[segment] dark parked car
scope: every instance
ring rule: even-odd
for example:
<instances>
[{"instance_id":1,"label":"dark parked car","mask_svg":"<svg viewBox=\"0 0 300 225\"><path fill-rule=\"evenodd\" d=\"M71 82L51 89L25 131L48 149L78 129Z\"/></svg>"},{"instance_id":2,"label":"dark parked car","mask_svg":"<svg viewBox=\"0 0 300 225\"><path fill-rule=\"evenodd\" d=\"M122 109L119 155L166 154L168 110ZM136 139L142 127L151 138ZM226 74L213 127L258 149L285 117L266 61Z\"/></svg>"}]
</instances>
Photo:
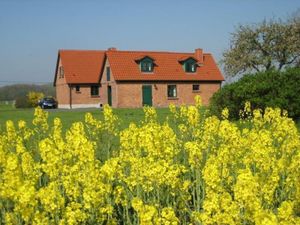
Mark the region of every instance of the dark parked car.
<instances>
[{"instance_id":1,"label":"dark parked car","mask_svg":"<svg viewBox=\"0 0 300 225\"><path fill-rule=\"evenodd\" d=\"M46 108L57 108L57 102L54 98L50 97L45 97L47 98L44 98L40 100L39 100L38 104L41 108L45 109Z\"/></svg>"}]
</instances>

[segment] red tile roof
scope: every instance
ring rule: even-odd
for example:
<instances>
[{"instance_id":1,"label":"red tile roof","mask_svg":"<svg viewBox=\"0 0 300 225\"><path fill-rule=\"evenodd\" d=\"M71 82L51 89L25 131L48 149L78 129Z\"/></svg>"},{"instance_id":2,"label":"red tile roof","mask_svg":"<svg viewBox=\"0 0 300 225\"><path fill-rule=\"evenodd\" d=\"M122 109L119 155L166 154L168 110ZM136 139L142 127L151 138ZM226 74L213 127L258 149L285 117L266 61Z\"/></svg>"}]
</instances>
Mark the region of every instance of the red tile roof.
<instances>
[{"instance_id":1,"label":"red tile roof","mask_svg":"<svg viewBox=\"0 0 300 225\"><path fill-rule=\"evenodd\" d=\"M100 83L100 76L102 71L105 58L105 51L81 50L59 50L59 56L61 60L62 65L64 69L64 74L67 83L77 84L75 83Z\"/></svg>"},{"instance_id":2,"label":"red tile roof","mask_svg":"<svg viewBox=\"0 0 300 225\"><path fill-rule=\"evenodd\" d=\"M115 80L133 80L140 81L144 80L159 81L169 80L170 81L192 81L196 80L209 81L223 81L224 79L213 58L212 55L207 53L203 54L203 65L197 67L196 73L186 73L180 61L183 59L194 58L196 60L195 53L186 53L164 52L136 51L106 51L107 57L110 64L111 70ZM155 59L154 71L150 73L145 73L141 72L139 67L135 59L146 57L145 56Z\"/></svg>"},{"instance_id":3,"label":"red tile roof","mask_svg":"<svg viewBox=\"0 0 300 225\"><path fill-rule=\"evenodd\" d=\"M195 57L187 56L183 56L185 57L180 57L182 58L178 59L179 62L183 62L189 59L194 59L192 60L198 61Z\"/></svg>"},{"instance_id":4,"label":"red tile roof","mask_svg":"<svg viewBox=\"0 0 300 225\"><path fill-rule=\"evenodd\" d=\"M223 81L224 78L214 60L211 54L205 53L203 55L203 64L197 67L197 73L186 73L183 68L180 60L191 58L197 59L194 53L157 52L145 51L121 51L113 49L108 51L72 50L60 50L59 53L64 69L65 78L67 83L99 83L100 79L100 75L103 69L105 57L106 56L110 64L111 70L115 80L120 81L173 81L193 81L197 80L202 81ZM154 59L154 70L150 73L144 73L140 71L137 59L141 59L147 56Z\"/></svg>"}]
</instances>

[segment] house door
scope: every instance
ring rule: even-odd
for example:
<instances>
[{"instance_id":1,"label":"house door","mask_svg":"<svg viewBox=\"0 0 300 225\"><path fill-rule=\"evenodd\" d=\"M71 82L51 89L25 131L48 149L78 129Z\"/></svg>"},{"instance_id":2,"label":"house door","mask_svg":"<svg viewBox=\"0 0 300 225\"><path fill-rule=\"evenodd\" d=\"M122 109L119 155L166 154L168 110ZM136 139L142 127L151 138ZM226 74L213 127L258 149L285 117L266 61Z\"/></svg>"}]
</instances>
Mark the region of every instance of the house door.
<instances>
[{"instance_id":1,"label":"house door","mask_svg":"<svg viewBox=\"0 0 300 225\"><path fill-rule=\"evenodd\" d=\"M107 89L108 103L111 107L112 105L112 91L111 86L108 86Z\"/></svg>"},{"instance_id":2,"label":"house door","mask_svg":"<svg viewBox=\"0 0 300 225\"><path fill-rule=\"evenodd\" d=\"M150 85L143 85L142 88L142 102L143 106L145 105L152 106L152 86Z\"/></svg>"}]
</instances>

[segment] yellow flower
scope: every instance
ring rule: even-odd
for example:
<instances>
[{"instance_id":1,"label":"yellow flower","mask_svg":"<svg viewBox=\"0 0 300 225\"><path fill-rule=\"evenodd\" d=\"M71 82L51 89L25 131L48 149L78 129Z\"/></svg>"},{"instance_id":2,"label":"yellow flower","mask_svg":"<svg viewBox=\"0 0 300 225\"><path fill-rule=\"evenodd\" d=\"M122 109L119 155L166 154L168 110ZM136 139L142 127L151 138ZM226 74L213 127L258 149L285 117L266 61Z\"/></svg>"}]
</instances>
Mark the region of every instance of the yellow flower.
<instances>
[{"instance_id":1,"label":"yellow flower","mask_svg":"<svg viewBox=\"0 0 300 225\"><path fill-rule=\"evenodd\" d=\"M229 118L229 112L228 108L224 108L222 111L222 118L225 120Z\"/></svg>"},{"instance_id":2,"label":"yellow flower","mask_svg":"<svg viewBox=\"0 0 300 225\"><path fill-rule=\"evenodd\" d=\"M119 120L108 105L104 107L104 119L96 119L89 112L85 116L85 121L75 122L66 132L62 131L63 123L58 117L48 126L48 113L40 109L35 109L34 129L27 127L25 122L20 120L16 129L12 121L6 121L6 130L0 130L0 223L7 224L110 224L115 225L121 222L125 224L185 225L198 224L275 224L283 225L300 224L299 210L300 196L300 143L299 132L292 119L279 109L266 108L264 111L259 109L251 111L251 104L246 102L241 121L228 121L228 109L223 109L223 120L202 113L200 99L196 97L196 106L170 106L171 117L163 123L158 123L156 110L151 107L144 107L145 119L139 124L131 123L128 128L120 130Z\"/></svg>"}]
</instances>

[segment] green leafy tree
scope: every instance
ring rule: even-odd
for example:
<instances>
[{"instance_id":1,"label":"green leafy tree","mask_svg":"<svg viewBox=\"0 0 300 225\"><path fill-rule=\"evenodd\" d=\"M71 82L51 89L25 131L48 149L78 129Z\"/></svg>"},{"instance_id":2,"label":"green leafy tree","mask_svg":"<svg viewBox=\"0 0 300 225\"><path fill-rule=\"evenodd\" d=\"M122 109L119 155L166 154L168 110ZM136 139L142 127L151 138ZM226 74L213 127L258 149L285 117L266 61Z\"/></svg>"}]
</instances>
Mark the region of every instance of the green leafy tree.
<instances>
[{"instance_id":1,"label":"green leafy tree","mask_svg":"<svg viewBox=\"0 0 300 225\"><path fill-rule=\"evenodd\" d=\"M295 119L300 118L300 83L299 85L300 77L300 68L290 68L285 71L281 71L272 70L255 74L248 74L244 76L236 82L224 86L224 87L214 94L210 102L210 111L215 115L221 117L221 113L224 108L227 107L230 113L230 118L234 119L238 119L240 110L243 109L245 103L249 101L253 108L265 109L267 107L278 107L287 110L289 116Z\"/></svg>"},{"instance_id":2,"label":"green leafy tree","mask_svg":"<svg viewBox=\"0 0 300 225\"><path fill-rule=\"evenodd\" d=\"M240 25L232 35L230 46L230 48L223 53L223 62L226 75L233 76L247 72L260 72L272 69L280 71L286 67L300 65L300 15L299 11L286 21L276 20L265 21L254 25Z\"/></svg>"},{"instance_id":3,"label":"green leafy tree","mask_svg":"<svg viewBox=\"0 0 300 225\"><path fill-rule=\"evenodd\" d=\"M22 99L22 97L24 97L31 91L37 92L41 92L45 94L45 96L55 96L55 89L52 84L37 85L31 84L14 84L16 85L11 85L0 87L0 101L8 101L15 100L19 98Z\"/></svg>"}]
</instances>

